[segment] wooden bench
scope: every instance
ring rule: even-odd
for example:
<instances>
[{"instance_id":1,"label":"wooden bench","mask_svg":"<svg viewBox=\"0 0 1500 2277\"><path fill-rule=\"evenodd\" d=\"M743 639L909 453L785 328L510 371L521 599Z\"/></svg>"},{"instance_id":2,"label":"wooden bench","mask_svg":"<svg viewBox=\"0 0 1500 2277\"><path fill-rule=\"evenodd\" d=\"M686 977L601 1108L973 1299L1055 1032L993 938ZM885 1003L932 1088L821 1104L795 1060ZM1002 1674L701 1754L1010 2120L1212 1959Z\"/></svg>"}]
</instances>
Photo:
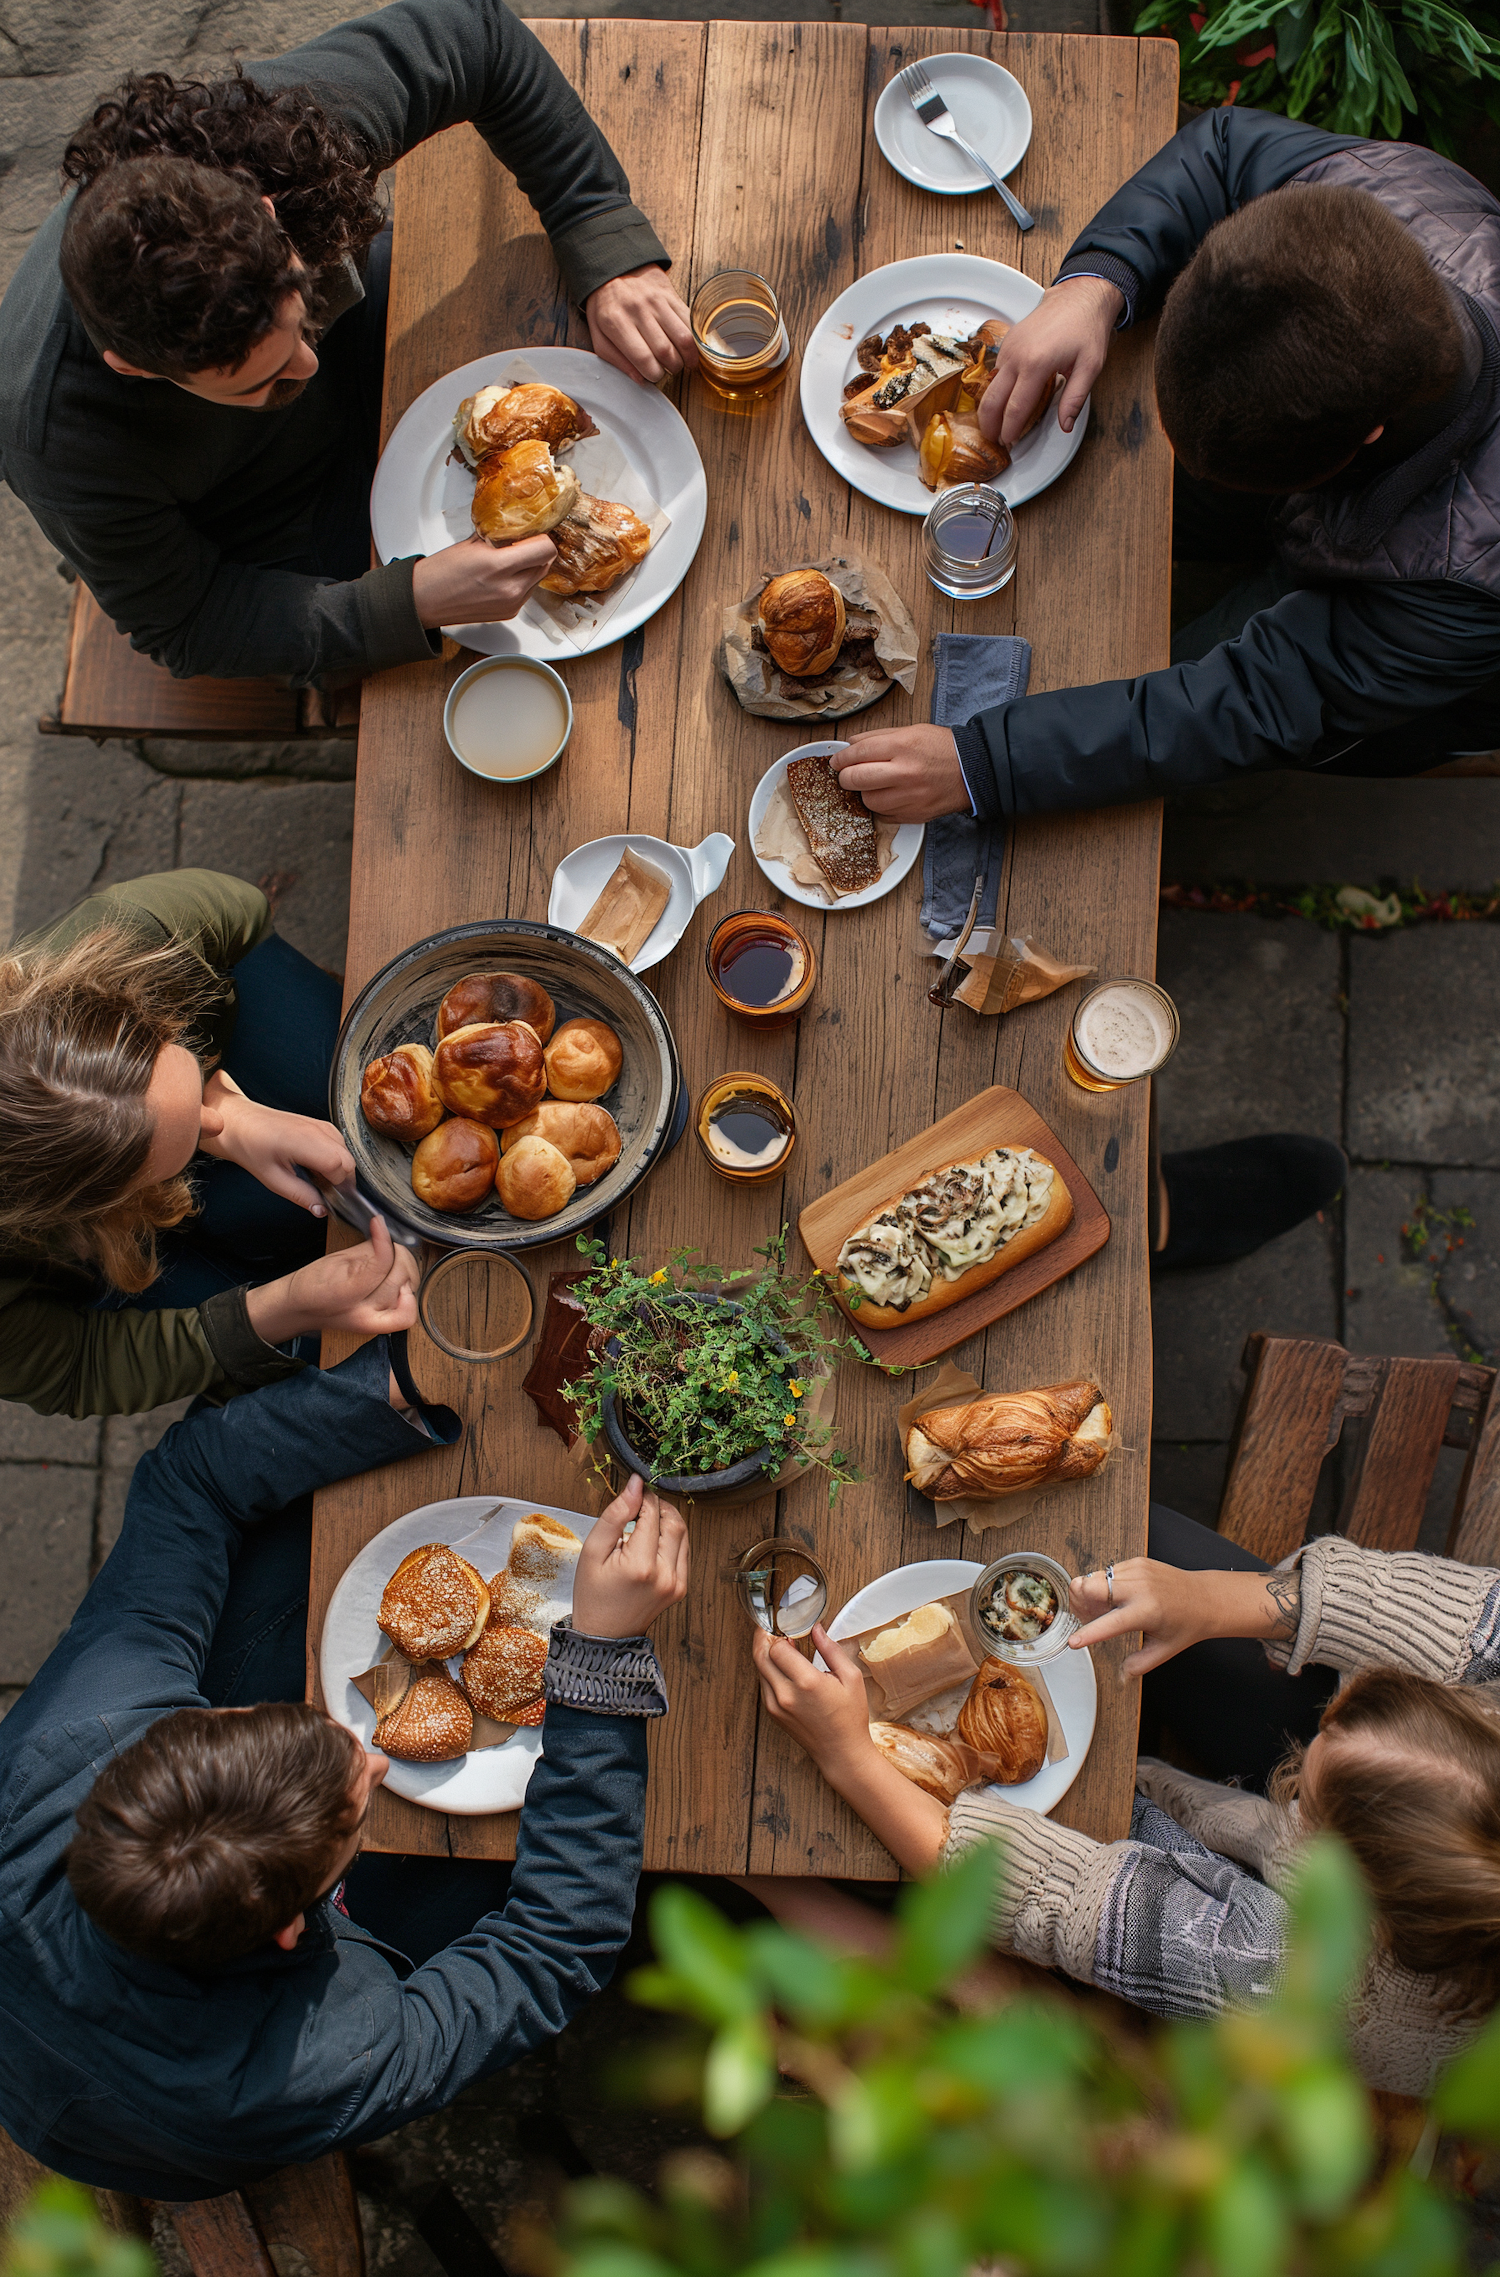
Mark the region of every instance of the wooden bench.
<instances>
[{"instance_id":1,"label":"wooden bench","mask_svg":"<svg viewBox=\"0 0 1500 2277\"><path fill-rule=\"evenodd\" d=\"M1500 1565L1500 1402L1493 1397L1497 1370L1460 1362L1456 1356L1384 1358L1350 1353L1336 1342L1254 1333L1241 1357L1246 1379L1218 1521L1219 1532L1274 1565L1303 1542L1323 1462L1342 1437L1346 1440L1345 1484L1335 1528L1360 1544L1388 1551L1411 1549L1417 1541L1441 1447L1467 1452L1445 1546L1448 1557L1480 1566Z\"/></svg>"},{"instance_id":2,"label":"wooden bench","mask_svg":"<svg viewBox=\"0 0 1500 2277\"><path fill-rule=\"evenodd\" d=\"M269 742L353 737L360 723L359 683L340 690L291 689L272 679L177 678L130 646L80 580L74 589L65 680L55 715L38 720L41 732L92 737L96 741L143 736Z\"/></svg>"}]
</instances>

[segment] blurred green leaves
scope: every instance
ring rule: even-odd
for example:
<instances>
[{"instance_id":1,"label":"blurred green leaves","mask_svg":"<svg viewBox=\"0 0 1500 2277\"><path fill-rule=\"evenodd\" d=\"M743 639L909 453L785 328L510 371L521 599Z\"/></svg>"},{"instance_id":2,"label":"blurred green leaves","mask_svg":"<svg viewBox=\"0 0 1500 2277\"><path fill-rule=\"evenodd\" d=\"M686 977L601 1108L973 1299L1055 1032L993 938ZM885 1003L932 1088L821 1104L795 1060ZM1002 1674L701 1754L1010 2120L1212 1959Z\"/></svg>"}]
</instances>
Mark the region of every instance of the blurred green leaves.
<instances>
[{"instance_id":1,"label":"blurred green leaves","mask_svg":"<svg viewBox=\"0 0 1500 2277\"><path fill-rule=\"evenodd\" d=\"M143 2243L113 2231L102 2223L89 2190L55 2177L41 2183L11 2226L0 2250L0 2277L158 2277L155 2259Z\"/></svg>"},{"instance_id":2,"label":"blurred green leaves","mask_svg":"<svg viewBox=\"0 0 1500 2277\"><path fill-rule=\"evenodd\" d=\"M703 2124L726 2148L678 2154L652 2198L616 2183L588 2182L569 2198L559 2277L967 2277L982 2263L1000 2263L1010 2277L1153 2277L1282 2277L1458 2277L1463 2264L1455 2212L1441 2194L1402 2169L1380 2177L1369 2097L1346 2057L1342 2011L1369 1952L1369 1914L1353 1862L1336 1842L1308 1843L1293 1898L1294 1937L1279 1984L1255 2009L1162 2028L1152 2040L1106 2028L1089 2008L1046 1991L991 2007L949 1997L982 1952L1002 1861L992 1849L970 1851L949 1874L902 1892L888 1951L880 1960L837 1956L771 1922L735 1928L691 1890L661 1890L651 1913L658 1964L632 1980L636 1996L689 2022L701 2055L675 2072L699 2080ZM1451 2125L1500 2141L1500 2026L1489 2028L1443 2082L1435 2108Z\"/></svg>"}]
</instances>

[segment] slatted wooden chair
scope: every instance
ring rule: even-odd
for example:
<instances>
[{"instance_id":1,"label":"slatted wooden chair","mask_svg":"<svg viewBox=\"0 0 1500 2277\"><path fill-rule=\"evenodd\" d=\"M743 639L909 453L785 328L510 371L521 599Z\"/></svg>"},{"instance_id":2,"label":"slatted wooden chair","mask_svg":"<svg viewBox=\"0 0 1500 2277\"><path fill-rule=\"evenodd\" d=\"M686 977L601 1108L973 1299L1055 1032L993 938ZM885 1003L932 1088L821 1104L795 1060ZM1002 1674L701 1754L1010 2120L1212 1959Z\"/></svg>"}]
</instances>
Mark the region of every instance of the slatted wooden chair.
<instances>
[{"instance_id":1,"label":"slatted wooden chair","mask_svg":"<svg viewBox=\"0 0 1500 2277\"><path fill-rule=\"evenodd\" d=\"M276 742L353 737L359 725L360 693L358 683L337 691L293 690L272 679L177 678L135 650L104 613L81 581L74 588L66 676L56 713L38 720L41 732L106 738L152 736L199 740Z\"/></svg>"},{"instance_id":2,"label":"slatted wooden chair","mask_svg":"<svg viewBox=\"0 0 1500 2277\"><path fill-rule=\"evenodd\" d=\"M253 2187L208 2199L182 2202L154 2202L100 2189L92 2193L106 2226L149 2241L153 2211L168 2217L196 2277L365 2277L365 2255L358 2206L348 2160L338 2151L308 2165L283 2168ZM49 2172L0 2132L0 2228L10 2221Z\"/></svg>"},{"instance_id":3,"label":"slatted wooden chair","mask_svg":"<svg viewBox=\"0 0 1500 2277\"><path fill-rule=\"evenodd\" d=\"M1335 1528L1360 1544L1386 1550L1410 1549L1418 1539L1441 1447L1467 1453L1446 1542L1446 1554L1464 1563L1500 1566L1500 1401L1493 1397L1497 1371L1448 1356L1383 1358L1350 1353L1336 1342L1256 1333L1248 1339L1242 1359L1246 1379L1218 1521L1219 1532L1273 1564L1302 1543L1324 1460L1342 1437L1346 1444L1345 1483Z\"/></svg>"}]
</instances>

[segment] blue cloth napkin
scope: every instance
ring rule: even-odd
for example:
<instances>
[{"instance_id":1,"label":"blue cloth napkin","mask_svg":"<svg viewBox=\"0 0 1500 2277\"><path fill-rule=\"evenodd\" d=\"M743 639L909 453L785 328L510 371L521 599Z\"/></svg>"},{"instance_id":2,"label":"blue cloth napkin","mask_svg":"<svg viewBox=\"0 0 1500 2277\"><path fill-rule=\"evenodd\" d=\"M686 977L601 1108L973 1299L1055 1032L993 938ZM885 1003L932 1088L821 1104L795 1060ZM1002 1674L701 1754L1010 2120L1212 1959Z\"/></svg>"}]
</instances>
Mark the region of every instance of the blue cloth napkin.
<instances>
[{"instance_id":1,"label":"blue cloth napkin","mask_svg":"<svg viewBox=\"0 0 1500 2277\"><path fill-rule=\"evenodd\" d=\"M993 927L1003 862L1004 823L954 814L930 820L925 828L921 923L935 942L953 938L963 929L977 876L988 867L977 923ZM1031 660L1030 642L1015 636L942 633L936 636L931 718L935 725L959 725L979 712L1026 694Z\"/></svg>"}]
</instances>

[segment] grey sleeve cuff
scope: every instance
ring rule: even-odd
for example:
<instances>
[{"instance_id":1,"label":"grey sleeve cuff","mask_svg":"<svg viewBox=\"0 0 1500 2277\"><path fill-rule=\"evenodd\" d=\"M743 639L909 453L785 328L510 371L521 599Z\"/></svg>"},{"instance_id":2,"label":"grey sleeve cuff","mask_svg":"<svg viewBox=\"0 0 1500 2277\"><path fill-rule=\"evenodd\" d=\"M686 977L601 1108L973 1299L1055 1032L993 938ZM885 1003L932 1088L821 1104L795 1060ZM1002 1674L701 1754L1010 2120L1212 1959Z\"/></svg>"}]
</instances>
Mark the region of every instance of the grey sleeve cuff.
<instances>
[{"instance_id":1,"label":"grey sleeve cuff","mask_svg":"<svg viewBox=\"0 0 1500 2277\"><path fill-rule=\"evenodd\" d=\"M602 215L591 217L551 240L569 295L581 307L598 287L616 277L650 265L671 268L671 258L645 215L635 205L626 205Z\"/></svg>"},{"instance_id":2,"label":"grey sleeve cuff","mask_svg":"<svg viewBox=\"0 0 1500 2277\"><path fill-rule=\"evenodd\" d=\"M422 625L416 613L412 581L416 557L405 557L369 570L355 585L366 651L360 668L367 674L405 663L424 661L441 654L441 634Z\"/></svg>"},{"instance_id":3,"label":"grey sleeve cuff","mask_svg":"<svg viewBox=\"0 0 1500 2277\"><path fill-rule=\"evenodd\" d=\"M575 1631L567 1618L552 1626L543 1680L545 1702L604 1715L653 1718L667 1713L668 1701L661 1669L648 1639L642 1635L620 1639L594 1637Z\"/></svg>"},{"instance_id":4,"label":"grey sleeve cuff","mask_svg":"<svg viewBox=\"0 0 1500 2277\"><path fill-rule=\"evenodd\" d=\"M1115 329L1127 328L1133 321L1142 280L1135 268L1120 257L1100 252L1084 252L1068 256L1053 282L1059 283L1070 277L1095 276L1112 284L1123 294L1126 305Z\"/></svg>"},{"instance_id":5,"label":"grey sleeve cuff","mask_svg":"<svg viewBox=\"0 0 1500 2277\"><path fill-rule=\"evenodd\" d=\"M200 1322L211 1351L223 1375L241 1389L251 1389L280 1380L301 1370L302 1361L262 1339L250 1322L247 1305L248 1285L215 1293L198 1308Z\"/></svg>"}]
</instances>

